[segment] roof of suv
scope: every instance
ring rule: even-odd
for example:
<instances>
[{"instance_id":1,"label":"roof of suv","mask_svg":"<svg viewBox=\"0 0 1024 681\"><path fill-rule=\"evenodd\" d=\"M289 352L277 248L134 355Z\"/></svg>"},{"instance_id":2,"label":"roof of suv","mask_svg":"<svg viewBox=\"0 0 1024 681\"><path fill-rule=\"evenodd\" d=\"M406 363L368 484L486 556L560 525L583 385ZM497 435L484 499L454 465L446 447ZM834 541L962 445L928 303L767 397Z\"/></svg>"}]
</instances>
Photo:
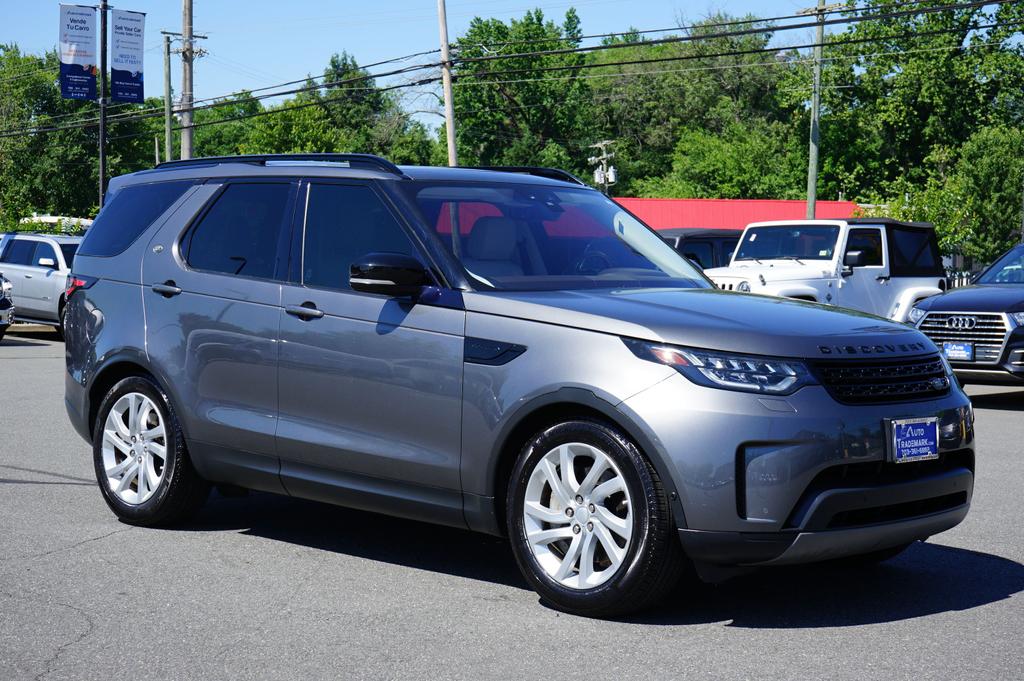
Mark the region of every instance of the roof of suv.
<instances>
[{"instance_id":1,"label":"roof of suv","mask_svg":"<svg viewBox=\"0 0 1024 681\"><path fill-rule=\"evenodd\" d=\"M297 174L375 179L449 181L510 182L558 187L588 187L583 181L566 171L549 168L520 166L466 167L397 166L382 157L367 154L311 153L307 154L279 154L209 157L163 162L155 168L121 177L149 177L155 173L171 173L180 178L203 176L223 177L241 174L252 176L268 174Z\"/></svg>"},{"instance_id":2,"label":"roof of suv","mask_svg":"<svg viewBox=\"0 0 1024 681\"><path fill-rule=\"evenodd\" d=\"M79 243L83 240L83 236L29 232L10 232L2 236L17 239L27 237L31 237L35 239L42 238L49 239L59 244L75 244Z\"/></svg>"}]
</instances>

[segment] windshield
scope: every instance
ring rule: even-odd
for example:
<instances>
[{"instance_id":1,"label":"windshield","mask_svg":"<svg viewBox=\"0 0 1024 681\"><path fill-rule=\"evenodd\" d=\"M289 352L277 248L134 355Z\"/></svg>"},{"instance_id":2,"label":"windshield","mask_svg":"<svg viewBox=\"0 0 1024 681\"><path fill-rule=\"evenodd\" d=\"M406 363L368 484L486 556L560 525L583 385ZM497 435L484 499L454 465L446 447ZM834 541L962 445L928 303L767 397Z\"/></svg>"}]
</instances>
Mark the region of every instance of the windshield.
<instances>
[{"instance_id":1,"label":"windshield","mask_svg":"<svg viewBox=\"0 0 1024 681\"><path fill-rule=\"evenodd\" d=\"M1024 284L1024 245L1013 248L988 269L977 281L981 284Z\"/></svg>"},{"instance_id":2,"label":"windshield","mask_svg":"<svg viewBox=\"0 0 1024 681\"><path fill-rule=\"evenodd\" d=\"M559 290L593 288L649 287L710 288L711 284L689 263L655 233L602 194L592 190L505 183L435 183L417 182L406 185L428 226L435 231L452 255L460 262L474 284L486 289L509 290Z\"/></svg>"},{"instance_id":3,"label":"windshield","mask_svg":"<svg viewBox=\"0 0 1024 681\"><path fill-rule=\"evenodd\" d=\"M735 261L748 260L782 259L801 260L831 260L834 254L840 227L823 225L794 225L792 226L771 226L750 228L746 230L735 254Z\"/></svg>"}]
</instances>

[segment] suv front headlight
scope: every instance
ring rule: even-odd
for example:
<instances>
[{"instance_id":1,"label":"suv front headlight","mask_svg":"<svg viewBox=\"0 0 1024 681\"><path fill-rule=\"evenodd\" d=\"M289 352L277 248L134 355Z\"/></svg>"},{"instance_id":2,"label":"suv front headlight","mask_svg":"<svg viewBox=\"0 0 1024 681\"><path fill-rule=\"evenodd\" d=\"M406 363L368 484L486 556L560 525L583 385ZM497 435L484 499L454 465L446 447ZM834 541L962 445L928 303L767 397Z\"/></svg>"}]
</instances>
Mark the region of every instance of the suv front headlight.
<instances>
[{"instance_id":1,"label":"suv front headlight","mask_svg":"<svg viewBox=\"0 0 1024 681\"><path fill-rule=\"evenodd\" d=\"M1024 312L1013 312L1008 314L1018 326L1024 326Z\"/></svg>"},{"instance_id":2,"label":"suv front headlight","mask_svg":"<svg viewBox=\"0 0 1024 681\"><path fill-rule=\"evenodd\" d=\"M635 355L642 359L670 366L695 383L709 387L767 394L788 395L805 386L816 383L807 368L802 362L786 359L735 354L665 345L630 339L622 339Z\"/></svg>"},{"instance_id":3,"label":"suv front headlight","mask_svg":"<svg viewBox=\"0 0 1024 681\"><path fill-rule=\"evenodd\" d=\"M916 307L912 307L908 314L908 320L913 324L917 324L927 313L926 311L920 308Z\"/></svg>"}]
</instances>

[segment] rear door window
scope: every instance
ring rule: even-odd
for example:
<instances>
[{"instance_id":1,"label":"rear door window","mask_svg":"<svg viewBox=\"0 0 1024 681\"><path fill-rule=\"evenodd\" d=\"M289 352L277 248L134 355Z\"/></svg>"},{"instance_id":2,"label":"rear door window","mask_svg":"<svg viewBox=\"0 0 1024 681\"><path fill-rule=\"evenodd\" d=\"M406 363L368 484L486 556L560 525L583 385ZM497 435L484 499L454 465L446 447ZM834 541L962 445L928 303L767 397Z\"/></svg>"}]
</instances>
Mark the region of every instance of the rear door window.
<instances>
[{"instance_id":1,"label":"rear door window","mask_svg":"<svg viewBox=\"0 0 1024 681\"><path fill-rule=\"evenodd\" d=\"M121 189L107 202L88 231L77 253L86 256L112 257L123 252L159 217L195 183L191 180L133 185Z\"/></svg>"},{"instance_id":2,"label":"rear door window","mask_svg":"<svg viewBox=\"0 0 1024 681\"><path fill-rule=\"evenodd\" d=\"M78 244L72 243L65 244L61 244L60 246L65 262L67 268L72 270L75 255L78 249Z\"/></svg>"},{"instance_id":3,"label":"rear door window","mask_svg":"<svg viewBox=\"0 0 1024 681\"><path fill-rule=\"evenodd\" d=\"M0 259L0 262L16 265L32 265L37 242L25 239L14 239L9 241Z\"/></svg>"},{"instance_id":4,"label":"rear door window","mask_svg":"<svg viewBox=\"0 0 1024 681\"><path fill-rule=\"evenodd\" d=\"M944 270L934 231L926 228L916 229L887 226L888 235L890 266L890 274L894 276L944 276Z\"/></svg>"},{"instance_id":5,"label":"rear door window","mask_svg":"<svg viewBox=\"0 0 1024 681\"><path fill-rule=\"evenodd\" d=\"M188 234L182 248L187 264L194 269L225 274L266 279L278 278L284 269L282 265L287 243L287 223L290 216L292 184L287 182L270 182L248 183L238 182L227 185L212 205Z\"/></svg>"}]
</instances>

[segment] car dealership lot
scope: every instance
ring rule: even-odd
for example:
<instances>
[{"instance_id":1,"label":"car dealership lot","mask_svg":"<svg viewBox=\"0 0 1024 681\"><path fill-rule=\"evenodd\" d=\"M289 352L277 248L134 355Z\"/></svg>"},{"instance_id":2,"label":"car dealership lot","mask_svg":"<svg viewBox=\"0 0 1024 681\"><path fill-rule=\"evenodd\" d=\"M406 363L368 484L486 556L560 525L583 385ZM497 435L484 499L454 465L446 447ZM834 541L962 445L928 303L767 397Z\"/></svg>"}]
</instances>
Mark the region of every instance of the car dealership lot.
<instances>
[{"instance_id":1,"label":"car dealership lot","mask_svg":"<svg viewBox=\"0 0 1024 681\"><path fill-rule=\"evenodd\" d=\"M89 448L71 429L63 410L63 348L49 331L27 332L16 327L0 347L0 676L17 679L362 677L367 678L593 677L796 678L1022 678L1024 530L1019 511L1024 479L1024 391L973 387L979 443L974 506L965 523L881 567L850 570L812 568L767 570L720 586L681 592L660 610L623 622L607 622L571 617L546 608L523 581L504 542L487 536L262 494L239 498L214 497L191 525L171 530L146 530L118 523L95 487Z\"/></svg>"}]
</instances>

